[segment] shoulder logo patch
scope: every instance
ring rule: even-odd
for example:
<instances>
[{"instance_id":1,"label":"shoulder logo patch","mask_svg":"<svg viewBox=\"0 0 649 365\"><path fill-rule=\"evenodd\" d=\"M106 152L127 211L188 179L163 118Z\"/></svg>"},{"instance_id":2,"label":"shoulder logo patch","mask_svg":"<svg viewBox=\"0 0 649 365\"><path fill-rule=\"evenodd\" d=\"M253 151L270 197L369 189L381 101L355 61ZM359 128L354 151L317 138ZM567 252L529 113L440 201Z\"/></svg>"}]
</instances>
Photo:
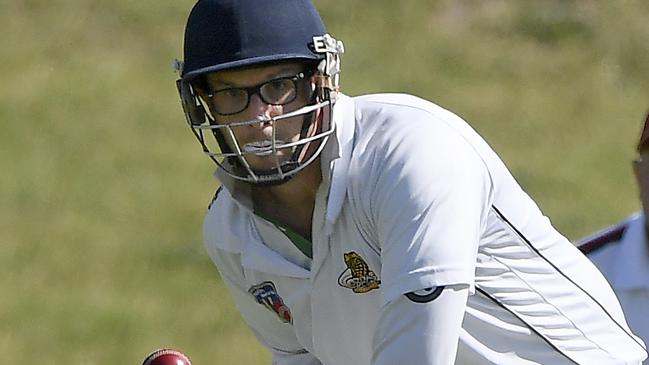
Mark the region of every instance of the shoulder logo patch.
<instances>
[{"instance_id":1,"label":"shoulder logo patch","mask_svg":"<svg viewBox=\"0 0 649 365\"><path fill-rule=\"evenodd\" d=\"M432 301L436 299L442 292L445 286L439 286L437 287L433 287L415 291L404 294L408 299L416 303L427 303Z\"/></svg>"},{"instance_id":2,"label":"shoulder logo patch","mask_svg":"<svg viewBox=\"0 0 649 365\"><path fill-rule=\"evenodd\" d=\"M350 289L355 293L365 293L379 288L381 282L374 272L372 271L362 257L355 252L349 252L344 254L344 261L347 267L347 269L342 272L338 279L338 283L343 287Z\"/></svg>"},{"instance_id":3,"label":"shoulder logo patch","mask_svg":"<svg viewBox=\"0 0 649 365\"><path fill-rule=\"evenodd\" d=\"M289 308L284 304L283 300L278 294L274 284L269 281L267 281L251 287L248 291L256 298L257 302L263 305L270 310L276 313L280 320L285 323L292 323L292 316Z\"/></svg>"}]
</instances>

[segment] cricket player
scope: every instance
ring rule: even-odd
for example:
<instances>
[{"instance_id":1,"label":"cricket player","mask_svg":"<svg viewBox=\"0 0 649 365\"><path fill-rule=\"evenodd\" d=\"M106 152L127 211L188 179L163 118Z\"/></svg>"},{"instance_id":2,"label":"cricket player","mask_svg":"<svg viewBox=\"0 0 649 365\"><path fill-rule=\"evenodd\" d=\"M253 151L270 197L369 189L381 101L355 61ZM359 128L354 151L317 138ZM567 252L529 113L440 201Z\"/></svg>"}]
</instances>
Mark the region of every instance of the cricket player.
<instances>
[{"instance_id":1,"label":"cricket player","mask_svg":"<svg viewBox=\"0 0 649 365\"><path fill-rule=\"evenodd\" d=\"M511 364L639 364L646 356L643 342L630 331L611 287L591 262L553 228L487 143L460 117L428 101L404 94L376 94L349 98L339 90L342 42L328 35L318 13L309 0L199 0L190 13L185 31L184 61L176 64L181 76L177 85L188 123L205 153L217 164L216 177L222 182L204 221L204 237L207 250L242 315L260 342L271 351L274 365Z\"/></svg>"},{"instance_id":2,"label":"cricket player","mask_svg":"<svg viewBox=\"0 0 649 365\"><path fill-rule=\"evenodd\" d=\"M611 284L624 311L626 319L633 332L642 338L645 342L649 341L649 241L647 237L649 204L649 115L647 115L641 137L637 147L638 157L633 162L633 168L639 188L643 211L634 214L621 223L596 233L580 242L579 247L595 263ZM649 365L649 359L643 363Z\"/></svg>"}]
</instances>

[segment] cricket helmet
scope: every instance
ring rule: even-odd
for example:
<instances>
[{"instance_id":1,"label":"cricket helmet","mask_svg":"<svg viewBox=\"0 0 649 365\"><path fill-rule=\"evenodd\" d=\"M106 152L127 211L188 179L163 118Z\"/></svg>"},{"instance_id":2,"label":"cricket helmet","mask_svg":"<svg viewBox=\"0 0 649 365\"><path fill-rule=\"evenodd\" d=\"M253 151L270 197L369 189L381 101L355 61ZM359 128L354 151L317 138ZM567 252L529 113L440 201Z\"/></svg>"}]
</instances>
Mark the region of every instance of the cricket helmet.
<instances>
[{"instance_id":1,"label":"cricket helmet","mask_svg":"<svg viewBox=\"0 0 649 365\"><path fill-rule=\"evenodd\" d=\"M229 175L236 179L255 184L277 184L285 181L317 158L334 129L331 119L314 134L307 133L317 110L327 110L330 117L339 87L340 55L344 50L341 42L328 35L320 16L310 0L199 0L190 12L185 30L184 45L184 60L175 62L174 66L180 74L177 86L187 121L206 154ZM277 63L286 61L298 61L310 65L313 92L310 102L298 109L261 122L272 122L273 129L282 121L299 116L303 118L302 131L299 140L288 143L275 139L275 130L271 140L250 148L240 145L235 136L237 128L260 123L260 118L219 124L210 112L209 103L196 92L197 86L208 73ZM292 157L282 161L276 158L275 168L261 171L251 168L247 160L251 155L264 156L274 155L279 150L289 151ZM314 152L304 155L303 150L310 144L317 146Z\"/></svg>"}]
</instances>

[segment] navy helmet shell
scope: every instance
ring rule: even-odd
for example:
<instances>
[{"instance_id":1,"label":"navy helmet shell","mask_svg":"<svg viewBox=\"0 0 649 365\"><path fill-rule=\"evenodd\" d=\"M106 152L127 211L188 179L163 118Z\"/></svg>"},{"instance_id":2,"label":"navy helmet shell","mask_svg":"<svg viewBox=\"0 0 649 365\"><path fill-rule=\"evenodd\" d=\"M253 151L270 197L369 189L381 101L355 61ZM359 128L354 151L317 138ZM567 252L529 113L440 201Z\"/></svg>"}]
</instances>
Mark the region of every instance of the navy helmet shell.
<instances>
[{"instance_id":1,"label":"navy helmet shell","mask_svg":"<svg viewBox=\"0 0 649 365\"><path fill-rule=\"evenodd\" d=\"M313 37L324 35L326 30L321 18L310 0L199 0L190 13L185 30L184 49L184 64L182 72L182 78L189 81L199 75L210 72L290 59L320 60L325 57L313 50Z\"/></svg>"}]
</instances>

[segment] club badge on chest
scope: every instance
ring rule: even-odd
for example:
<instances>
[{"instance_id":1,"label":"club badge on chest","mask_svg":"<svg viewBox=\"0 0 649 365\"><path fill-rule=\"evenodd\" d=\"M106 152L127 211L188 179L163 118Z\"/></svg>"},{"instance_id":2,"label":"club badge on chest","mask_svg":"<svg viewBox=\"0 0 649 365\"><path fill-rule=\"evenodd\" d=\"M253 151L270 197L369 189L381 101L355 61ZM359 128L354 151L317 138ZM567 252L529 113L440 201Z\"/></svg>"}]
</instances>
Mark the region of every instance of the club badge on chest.
<instances>
[{"instance_id":1,"label":"club badge on chest","mask_svg":"<svg viewBox=\"0 0 649 365\"><path fill-rule=\"evenodd\" d=\"M347 267L340 275L337 282L343 287L350 289L355 293L362 294L378 288L380 287L381 281L373 271L369 267L363 258L354 251L345 253L343 259Z\"/></svg>"}]
</instances>

